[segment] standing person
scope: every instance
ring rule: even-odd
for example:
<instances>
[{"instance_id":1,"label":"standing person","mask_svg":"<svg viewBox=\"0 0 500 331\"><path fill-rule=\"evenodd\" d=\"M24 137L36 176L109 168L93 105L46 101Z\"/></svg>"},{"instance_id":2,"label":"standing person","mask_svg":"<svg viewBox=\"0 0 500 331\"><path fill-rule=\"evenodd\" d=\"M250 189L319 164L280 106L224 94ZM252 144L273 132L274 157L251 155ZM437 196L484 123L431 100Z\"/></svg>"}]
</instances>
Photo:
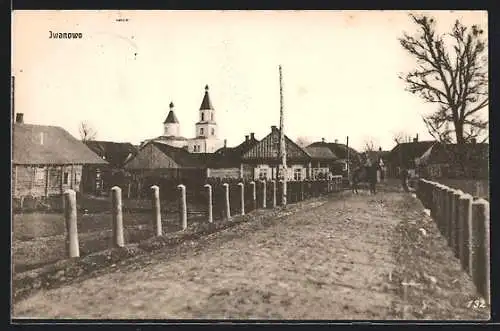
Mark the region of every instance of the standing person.
<instances>
[{"instance_id":1,"label":"standing person","mask_svg":"<svg viewBox=\"0 0 500 331\"><path fill-rule=\"evenodd\" d=\"M403 168L401 175L401 179L403 188L405 192L409 192L408 182L408 178L409 174L407 169L405 168Z\"/></svg>"}]
</instances>

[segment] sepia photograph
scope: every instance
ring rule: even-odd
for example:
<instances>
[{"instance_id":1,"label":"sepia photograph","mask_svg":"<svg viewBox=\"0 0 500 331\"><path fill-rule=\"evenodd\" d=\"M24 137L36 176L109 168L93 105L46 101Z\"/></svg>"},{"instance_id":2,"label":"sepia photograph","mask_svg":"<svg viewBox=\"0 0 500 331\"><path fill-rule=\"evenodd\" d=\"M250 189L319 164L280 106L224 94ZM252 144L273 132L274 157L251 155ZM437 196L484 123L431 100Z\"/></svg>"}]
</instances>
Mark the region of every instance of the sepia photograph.
<instances>
[{"instance_id":1,"label":"sepia photograph","mask_svg":"<svg viewBox=\"0 0 500 331\"><path fill-rule=\"evenodd\" d=\"M19 322L36 319L111 320L388 321L490 321L490 271L488 11L370 10L268 10L12 10L11 97L11 319Z\"/></svg>"}]
</instances>

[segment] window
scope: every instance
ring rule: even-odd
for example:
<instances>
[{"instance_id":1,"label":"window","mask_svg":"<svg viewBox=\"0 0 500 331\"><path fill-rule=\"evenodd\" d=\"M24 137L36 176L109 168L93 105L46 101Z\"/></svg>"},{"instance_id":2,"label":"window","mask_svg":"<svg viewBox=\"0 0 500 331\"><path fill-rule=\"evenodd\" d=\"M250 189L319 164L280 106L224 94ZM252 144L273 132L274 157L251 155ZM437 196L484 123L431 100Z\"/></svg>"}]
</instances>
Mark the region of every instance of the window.
<instances>
[{"instance_id":1,"label":"window","mask_svg":"<svg viewBox=\"0 0 500 331\"><path fill-rule=\"evenodd\" d=\"M204 133L204 129L202 128L200 128L200 135L203 135Z\"/></svg>"},{"instance_id":2,"label":"window","mask_svg":"<svg viewBox=\"0 0 500 331\"><path fill-rule=\"evenodd\" d=\"M213 128L212 127L211 132L212 136L215 135L215 129Z\"/></svg>"},{"instance_id":3,"label":"window","mask_svg":"<svg viewBox=\"0 0 500 331\"><path fill-rule=\"evenodd\" d=\"M302 179L302 169L298 168L294 169L294 180L297 181L301 181Z\"/></svg>"},{"instance_id":4,"label":"window","mask_svg":"<svg viewBox=\"0 0 500 331\"><path fill-rule=\"evenodd\" d=\"M35 181L44 181L45 177L45 168L43 167L36 167L35 170Z\"/></svg>"},{"instance_id":5,"label":"window","mask_svg":"<svg viewBox=\"0 0 500 331\"><path fill-rule=\"evenodd\" d=\"M202 121L206 120L204 118L204 112L202 112L201 115L201 121Z\"/></svg>"},{"instance_id":6,"label":"window","mask_svg":"<svg viewBox=\"0 0 500 331\"><path fill-rule=\"evenodd\" d=\"M263 168L259 169L259 179L262 180L267 179L268 171L268 169L266 168Z\"/></svg>"},{"instance_id":7,"label":"window","mask_svg":"<svg viewBox=\"0 0 500 331\"><path fill-rule=\"evenodd\" d=\"M64 172L63 177L63 184L66 185L68 184L69 180L69 174L68 172Z\"/></svg>"},{"instance_id":8,"label":"window","mask_svg":"<svg viewBox=\"0 0 500 331\"><path fill-rule=\"evenodd\" d=\"M215 120L214 119L213 112L211 115L211 121Z\"/></svg>"}]
</instances>

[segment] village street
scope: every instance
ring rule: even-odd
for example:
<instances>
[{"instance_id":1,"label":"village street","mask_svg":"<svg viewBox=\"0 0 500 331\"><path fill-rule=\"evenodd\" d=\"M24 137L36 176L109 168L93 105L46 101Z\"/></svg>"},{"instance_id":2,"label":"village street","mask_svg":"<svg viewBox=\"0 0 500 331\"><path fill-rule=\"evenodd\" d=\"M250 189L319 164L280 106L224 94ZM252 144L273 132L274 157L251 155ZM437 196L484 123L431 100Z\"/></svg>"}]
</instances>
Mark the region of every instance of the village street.
<instances>
[{"instance_id":1,"label":"village street","mask_svg":"<svg viewBox=\"0 0 500 331\"><path fill-rule=\"evenodd\" d=\"M190 242L171 251L163 251L108 270L99 276L47 291L42 291L14 305L12 317L164 319L192 318L213 319L225 318L278 319L484 319L489 317L487 311L475 310L467 306L467 302L476 297L472 283L452 255L432 220L425 216L420 202L409 194L383 188L375 197L365 191L356 197L347 192L313 200L301 210L278 219L269 224L254 222L243 223L195 242ZM426 230L425 236L419 237L418 227ZM417 285L402 286L409 282Z\"/></svg>"}]
</instances>

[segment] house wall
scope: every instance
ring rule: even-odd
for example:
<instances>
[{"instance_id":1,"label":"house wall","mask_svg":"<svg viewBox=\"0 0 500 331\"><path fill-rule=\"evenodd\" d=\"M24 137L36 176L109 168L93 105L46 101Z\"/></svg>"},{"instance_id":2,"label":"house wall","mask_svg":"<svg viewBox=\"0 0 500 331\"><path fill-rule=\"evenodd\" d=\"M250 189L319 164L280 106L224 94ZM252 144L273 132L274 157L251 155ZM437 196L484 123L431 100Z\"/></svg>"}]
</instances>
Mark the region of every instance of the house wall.
<instances>
[{"instance_id":1,"label":"house wall","mask_svg":"<svg viewBox=\"0 0 500 331\"><path fill-rule=\"evenodd\" d=\"M266 164L262 163L263 164L258 164L253 167L253 173L254 171L253 179L256 180L263 179L264 177L268 179L272 179L276 178L279 173L279 169L278 172L275 165ZM287 164L287 180L292 182L296 178L304 179L308 177L307 174L307 166L300 164ZM296 177L296 172L299 177Z\"/></svg>"},{"instance_id":2,"label":"house wall","mask_svg":"<svg viewBox=\"0 0 500 331\"><path fill-rule=\"evenodd\" d=\"M237 168L216 168L218 169L213 168L209 168L207 173L209 178L240 178L241 172L239 167Z\"/></svg>"},{"instance_id":3,"label":"house wall","mask_svg":"<svg viewBox=\"0 0 500 331\"><path fill-rule=\"evenodd\" d=\"M189 153L213 153L224 146L224 142L218 139L204 138L192 138L194 139L189 139L187 144L188 148ZM194 146L199 146L199 150L195 150Z\"/></svg>"},{"instance_id":4,"label":"house wall","mask_svg":"<svg viewBox=\"0 0 500 331\"><path fill-rule=\"evenodd\" d=\"M51 165L47 166L43 165L39 166L25 165L13 165L13 197L32 196L39 197L43 197L62 194L65 190L72 189L78 192L80 191L80 185L82 174L82 165Z\"/></svg>"}]
</instances>

